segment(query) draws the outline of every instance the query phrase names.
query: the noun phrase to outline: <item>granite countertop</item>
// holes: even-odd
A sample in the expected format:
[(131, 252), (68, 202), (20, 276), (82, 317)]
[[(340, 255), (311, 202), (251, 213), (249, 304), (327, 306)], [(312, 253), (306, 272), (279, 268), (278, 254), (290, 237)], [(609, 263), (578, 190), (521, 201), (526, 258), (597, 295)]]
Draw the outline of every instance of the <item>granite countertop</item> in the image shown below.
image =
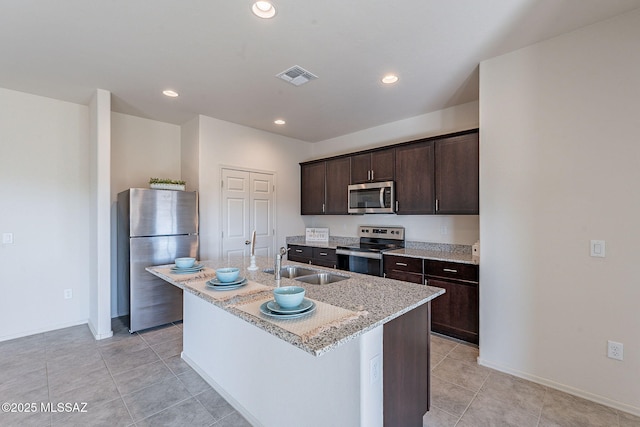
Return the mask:
[[(386, 252), (385, 253), (394, 255), (435, 260), (461, 263), (479, 265), (479, 257), (472, 255), (472, 247), (468, 245), (406, 241), (404, 249), (398, 249)], [(304, 236), (289, 236), (286, 240), (287, 244), (291, 244), (303, 246), (318, 247), (335, 249), (338, 246), (345, 246), (358, 244), (360, 238), (334, 236), (330, 236), (328, 243), (318, 242), (307, 242)]]
[[(148, 267), (147, 271), (235, 315), (260, 328), (315, 356), (319, 356), (373, 329), (390, 321), (444, 293), (443, 289), (374, 276), (324, 268), (290, 261), (284, 259), (281, 266), (296, 265), (321, 271), (330, 271), (337, 274), (348, 275), (349, 279), (325, 285), (312, 285), (292, 279), (282, 278), (279, 286), (299, 285), (306, 289), (306, 297), (354, 311), (366, 311), (366, 314), (344, 324), (337, 328), (332, 328), (304, 342), (298, 336), (283, 329), (271, 322), (245, 313), (233, 307), (233, 304), (254, 299), (257, 295), (233, 298), (222, 302), (212, 299), (208, 294), (201, 291), (203, 285), (175, 282), (172, 277), (159, 273), (157, 269), (171, 267), (171, 265)], [(209, 268), (238, 267), (242, 270), (240, 275), (261, 284), (276, 287), (274, 275), (262, 271), (273, 267), (274, 263), (273, 259), (265, 257), (256, 257), (256, 263), (259, 267), (258, 271), (246, 270), (250, 263), (249, 257), (237, 257), (221, 260), (199, 261)], [(269, 291), (263, 293), (269, 295)]]

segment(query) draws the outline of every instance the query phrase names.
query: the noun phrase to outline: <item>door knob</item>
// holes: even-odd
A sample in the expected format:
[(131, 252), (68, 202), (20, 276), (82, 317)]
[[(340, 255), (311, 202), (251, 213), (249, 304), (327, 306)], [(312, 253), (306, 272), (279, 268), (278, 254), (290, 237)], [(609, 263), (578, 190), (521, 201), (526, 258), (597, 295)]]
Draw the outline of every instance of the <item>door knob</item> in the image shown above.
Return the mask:
[(245, 243), (245, 245), (250, 245), (251, 243), (251, 241), (250, 240), (246, 240)]

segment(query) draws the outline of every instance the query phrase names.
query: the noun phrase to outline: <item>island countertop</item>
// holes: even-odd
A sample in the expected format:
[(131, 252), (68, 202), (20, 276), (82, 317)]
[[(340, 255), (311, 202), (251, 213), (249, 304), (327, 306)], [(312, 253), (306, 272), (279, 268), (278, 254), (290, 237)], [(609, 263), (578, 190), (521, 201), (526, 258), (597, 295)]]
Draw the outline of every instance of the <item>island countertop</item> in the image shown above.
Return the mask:
[[(292, 279), (284, 278), (280, 279), (280, 286), (300, 286), (305, 288), (307, 298), (344, 308), (361, 314), (360, 316), (337, 327), (333, 327), (303, 342), (300, 337), (280, 327), (275, 323), (266, 319), (248, 314), (234, 307), (234, 305), (261, 297), (257, 294), (235, 297), (225, 301), (220, 301), (213, 298), (217, 291), (211, 290), (204, 284), (212, 277), (192, 280), (176, 280), (176, 275), (163, 274), (161, 270), (165, 270), (173, 265), (147, 267), (147, 271), (178, 287), (207, 301), (289, 343), (315, 356), (319, 356), (335, 348), (428, 302), (444, 293), (443, 289), (374, 276), (325, 268), (284, 260), (281, 266), (296, 265), (320, 271), (328, 271), (338, 274), (349, 276), (349, 279), (329, 284), (313, 285)], [(250, 259), (246, 257), (232, 257), (227, 259), (199, 261), (209, 268), (236, 267), (240, 268), (240, 276), (270, 287), (276, 287), (274, 275), (263, 270), (274, 268), (273, 259), (265, 257), (256, 257), (257, 271), (249, 271)], [(261, 293), (263, 297), (268, 297), (271, 292), (271, 288)]]

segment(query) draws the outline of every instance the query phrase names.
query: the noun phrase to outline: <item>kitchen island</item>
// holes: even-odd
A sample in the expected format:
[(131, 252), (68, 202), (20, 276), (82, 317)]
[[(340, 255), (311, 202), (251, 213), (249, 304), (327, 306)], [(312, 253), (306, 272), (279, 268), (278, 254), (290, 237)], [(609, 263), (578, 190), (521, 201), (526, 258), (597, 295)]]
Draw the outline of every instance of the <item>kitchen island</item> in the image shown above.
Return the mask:
[[(194, 276), (170, 274), (169, 265), (146, 268), (153, 274), (184, 290), (183, 359), (189, 364), (253, 424), (259, 426), (343, 426), (422, 425), (422, 416), (429, 408), (429, 329), (430, 301), (442, 293), (442, 289), (376, 277), (332, 270), (336, 273), (348, 275), (348, 279), (329, 284), (313, 285), (286, 278), (281, 279), (280, 286), (295, 285), (306, 287), (306, 297), (317, 303), (317, 311), (296, 321), (273, 319), (247, 309), (271, 298), (271, 292), (276, 283), (273, 274), (262, 271), (273, 267), (273, 259), (257, 257), (258, 271), (248, 271), (249, 258), (237, 258), (202, 262), (208, 268)], [(249, 285), (235, 291), (218, 291), (209, 289), (205, 282), (215, 276), (214, 268), (239, 266), (242, 276), (249, 279)], [(283, 265), (309, 266), (284, 261)]]

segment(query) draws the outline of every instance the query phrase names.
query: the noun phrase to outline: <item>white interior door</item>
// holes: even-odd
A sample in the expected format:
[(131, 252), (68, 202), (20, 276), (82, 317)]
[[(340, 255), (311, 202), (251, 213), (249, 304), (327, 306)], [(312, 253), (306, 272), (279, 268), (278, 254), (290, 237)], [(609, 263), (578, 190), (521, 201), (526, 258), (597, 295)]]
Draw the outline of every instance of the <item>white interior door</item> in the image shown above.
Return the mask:
[(274, 205), (274, 180), (272, 174), (230, 169), (222, 169), (222, 204), (223, 208), (222, 219), (222, 253), (224, 257), (236, 255), (250, 255), (250, 243), (253, 230), (256, 230), (256, 255), (272, 257), (274, 253), (275, 230)]

